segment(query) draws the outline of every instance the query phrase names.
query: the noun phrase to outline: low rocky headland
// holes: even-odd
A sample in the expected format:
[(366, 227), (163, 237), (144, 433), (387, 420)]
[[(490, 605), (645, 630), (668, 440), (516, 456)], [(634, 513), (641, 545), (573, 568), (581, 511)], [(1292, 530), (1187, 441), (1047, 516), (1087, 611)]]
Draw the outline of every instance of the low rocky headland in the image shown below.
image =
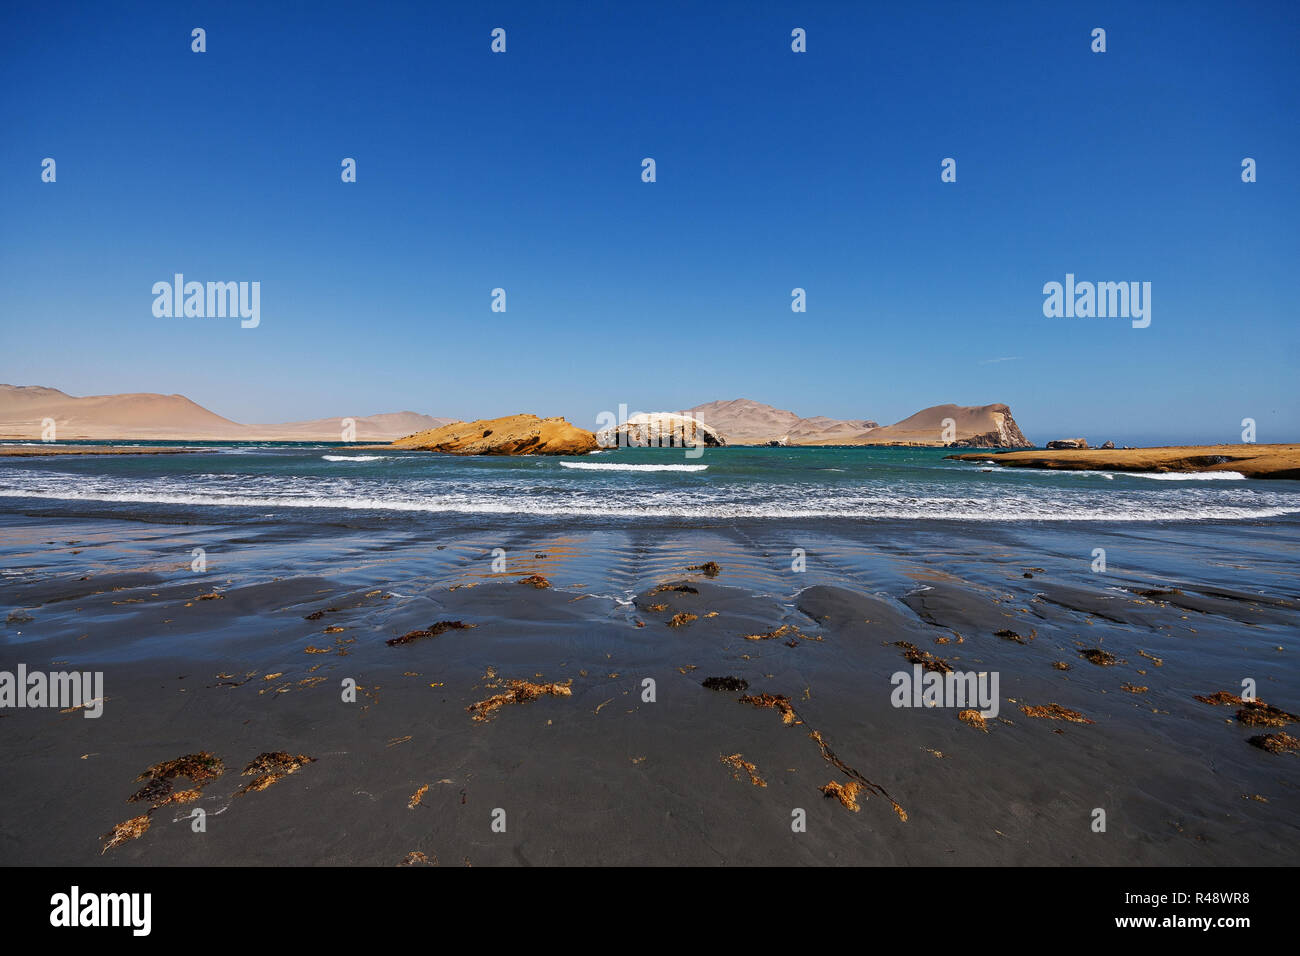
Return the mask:
[(1227, 445), (1177, 446), (1146, 448), (1101, 449), (1071, 448), (1046, 451), (1021, 451), (989, 453), (968, 453), (949, 455), (949, 459), (989, 462), (1000, 466), (1068, 470), (1165, 473), (1170, 472), (1237, 472), (1248, 478), (1300, 479), (1300, 444), (1233, 444)]

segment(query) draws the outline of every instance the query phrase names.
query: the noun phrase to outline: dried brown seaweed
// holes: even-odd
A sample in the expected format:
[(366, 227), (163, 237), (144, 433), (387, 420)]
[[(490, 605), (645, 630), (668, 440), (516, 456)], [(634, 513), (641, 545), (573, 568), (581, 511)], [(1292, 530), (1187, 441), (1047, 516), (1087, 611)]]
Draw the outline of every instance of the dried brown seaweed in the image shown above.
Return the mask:
[(652, 595), (664, 592), (675, 592), (695, 594), (699, 593), (698, 589), (688, 584), (661, 584), (655, 588), (649, 593)]
[(282, 778), (296, 772), (316, 759), (300, 754), (296, 756), (282, 752), (264, 752), (250, 762), (242, 772), (242, 776), (256, 776), (252, 781), (236, 792), (235, 796), (264, 790)]
[(1300, 750), (1300, 739), (1292, 736), (1283, 731), (1249, 738), (1248, 743), (1270, 753), (1277, 754), (1295, 753)]
[(978, 710), (970, 709), (958, 711), (957, 717), (960, 721), (988, 733), (987, 720)]
[(1285, 727), (1288, 723), (1300, 721), (1300, 717), (1268, 704), (1260, 700), (1246, 701), (1236, 714), (1237, 720), (1245, 725), (1254, 726)]
[(702, 681), (702, 686), (710, 690), (727, 691), (743, 691), (748, 689), (749, 683), (742, 678), (731, 676), (723, 677), (709, 677)]
[(1201, 695), (1194, 695), (1194, 699), (1203, 703), (1219, 706), (1226, 705), (1240, 706), (1247, 702), (1242, 698), (1227, 691), (1219, 691), (1207, 696)]
[(459, 620), (453, 621), (440, 621), (425, 629), (411, 631), (399, 637), (386, 640), (387, 646), (397, 646), (407, 644), (422, 638), (437, 636), (449, 630), (456, 629), (470, 629), (477, 626), (473, 624), (468, 624)]
[(890, 802), (893, 809), (903, 823), (908, 820), (908, 813), (887, 792), (884, 788), (870, 781), (858, 771), (848, 765), (836, 755), (819, 731), (813, 730), (809, 735), (818, 745), (824, 758), (862, 786), (860, 792), (864, 791), (881, 796)]
[(771, 708), (777, 710), (781, 717), (784, 724), (791, 725), (802, 723), (791, 704), (789, 696), (763, 693), (756, 695), (746, 695), (739, 698), (739, 702), (752, 705), (757, 708)]
[(909, 663), (921, 665), (924, 670), (941, 673), (951, 673), (952, 668), (948, 661), (935, 655), (928, 651), (922, 650), (907, 641), (896, 641), (893, 645), (903, 649), (903, 655)]
[(486, 722), (500, 708), (509, 704), (520, 704), (533, 701), (545, 695), (566, 697), (572, 695), (571, 685), (572, 679), (563, 683), (553, 682), (542, 684), (513, 679), (506, 682), (510, 690), (471, 704), (466, 708), (475, 722)]
[(400, 867), (420, 865), (437, 865), (436, 855), (432, 860), (424, 853), (420, 851), (412, 851), (401, 861), (396, 866)]
[(748, 774), (750, 783), (754, 786), (766, 788), (767, 784), (759, 775), (755, 764), (743, 759), (743, 754), (737, 753), (730, 755), (722, 755), (720, 758), (723, 763), (732, 769), (734, 779), (740, 780), (742, 772)]
[(540, 574), (533, 574), (522, 579), (519, 583), (531, 585), (533, 588), (541, 589), (551, 588), (551, 584), (547, 578)]
[(698, 571), (703, 573), (710, 578), (717, 576), (721, 569), (719, 564), (714, 561), (708, 561), (698, 565), (688, 566), (687, 570), (692, 571)]
[(187, 804), (196, 801), (201, 795), (201, 789), (188, 789), (190, 790), (176, 791), (170, 794), (159, 806), (173, 805), (178, 804)]
[(130, 840), (140, 838), (150, 827), (150, 817), (147, 813), (130, 819), (114, 826), (112, 830), (100, 838), (107, 841), (102, 848), (101, 854)]
[(666, 624), (670, 627), (679, 627), (694, 621), (698, 619), (698, 615), (688, 612), (679, 612), (672, 617)]
[(857, 801), (857, 796), (863, 789), (863, 784), (852, 780), (845, 784), (841, 784), (833, 781), (819, 788), (825, 797), (838, 799), (842, 806), (855, 813), (860, 812), (861, 808)]
[(146, 802), (155, 807), (160, 805), (168, 799), (172, 792), (173, 786), (169, 779), (151, 778), (137, 792), (128, 797), (127, 802)]
[(1079, 712), (1064, 707), (1055, 703), (1049, 703), (1045, 705), (1033, 706), (1021, 705), (1020, 710), (1028, 717), (1041, 719), (1062, 720), (1077, 723), (1091, 724), (1095, 722), (1085, 717)]
[(1087, 648), (1079, 651), (1079, 654), (1091, 663), (1098, 666), (1112, 666), (1119, 662), (1117, 658), (1109, 652), (1099, 648)]
[(221, 759), (206, 751), (202, 751), (152, 765), (135, 779), (142, 781), (152, 778), (160, 780), (170, 780), (178, 776), (187, 778), (197, 784), (205, 784), (216, 779), (224, 773), (224, 764)]
[(1021, 644), (1026, 644), (1035, 639), (1036, 635), (1036, 630), (1031, 632), (1028, 636), (1023, 636), (1010, 629), (1004, 629), (995, 632), (995, 636)]

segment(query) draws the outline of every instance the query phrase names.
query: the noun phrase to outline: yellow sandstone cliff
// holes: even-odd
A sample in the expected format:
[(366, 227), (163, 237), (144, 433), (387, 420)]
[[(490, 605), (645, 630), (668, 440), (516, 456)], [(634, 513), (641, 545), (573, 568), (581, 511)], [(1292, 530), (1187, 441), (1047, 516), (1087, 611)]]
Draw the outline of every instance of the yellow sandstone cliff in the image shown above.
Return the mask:
[(388, 447), (466, 455), (581, 455), (597, 450), (598, 446), (593, 433), (577, 427), (558, 417), (543, 419), (531, 414), (520, 414), (493, 419), (454, 423), (416, 433), (396, 440)]

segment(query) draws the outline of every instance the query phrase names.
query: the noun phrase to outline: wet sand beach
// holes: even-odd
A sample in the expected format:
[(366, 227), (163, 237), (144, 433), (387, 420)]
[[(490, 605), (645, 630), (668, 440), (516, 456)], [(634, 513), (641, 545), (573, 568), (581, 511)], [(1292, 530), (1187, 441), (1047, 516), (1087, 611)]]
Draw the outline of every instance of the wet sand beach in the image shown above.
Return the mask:
[[(553, 523), (522, 528), (465, 515), (436, 532), (360, 515), (258, 525), (55, 515), (34, 504), (0, 513), (5, 622), (0, 669), (103, 670), (103, 716), (14, 708), (0, 712), (6, 784), (0, 797), (0, 861), (9, 864), (583, 864), (1290, 864), (1300, 827), (1300, 759), (1251, 744), (1250, 738), (1297, 731), (1297, 525), (1293, 519), (1167, 524), (900, 522)], [(891, 674), (933, 669), (998, 673), (998, 713), (979, 726), (950, 707), (894, 707)], [(1205, 696), (1241, 694), (1244, 677), (1276, 712)], [(161, 764), (192, 755), (197, 781)], [(1108, 552), (1106, 573), (1091, 571), (1093, 548)], [(117, 845), (105, 850), (115, 826), (133, 820)], [(205, 811), (206, 833), (192, 832), (193, 810)], [(204, 548), (206, 570), (193, 571), (193, 548)]]

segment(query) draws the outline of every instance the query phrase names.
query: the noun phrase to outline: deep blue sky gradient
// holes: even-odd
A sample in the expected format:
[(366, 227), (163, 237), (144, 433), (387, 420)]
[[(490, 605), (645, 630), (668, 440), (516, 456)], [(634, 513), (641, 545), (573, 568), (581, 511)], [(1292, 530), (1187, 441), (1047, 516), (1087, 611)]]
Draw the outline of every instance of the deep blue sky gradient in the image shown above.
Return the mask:
[[(895, 421), (929, 404), (1007, 402), (1032, 440), (1078, 435), (1127, 442), (1238, 441), (1243, 416), (1258, 420), (1260, 441), (1300, 440), (1295, 371), (1300, 362), (1300, 3), (502, 3), (4, 4), (0, 24), (0, 382), (51, 385), (72, 393), (178, 392), (241, 422), (266, 422), (408, 409), (463, 419), (534, 410), (591, 427), (601, 409), (671, 410), (718, 398), (749, 397), (801, 413)], [(180, 270), (191, 280), (260, 280), (262, 326), (243, 331), (236, 320), (154, 318), (150, 286)], [(1081, 279), (1152, 282), (1152, 326), (1138, 331), (1123, 319), (1045, 319), (1041, 287), (1070, 271)], [(958, 183), (940, 183), (940, 159), (958, 159)], [(342, 157), (358, 159), (358, 183), (340, 183)], [(508, 53), (488, 51), (494, 26), (508, 29)], [(189, 52), (193, 26), (207, 28), (208, 53)], [(808, 30), (808, 54), (790, 52), (792, 27)], [(1092, 27), (1108, 29), (1108, 53), (1090, 52)], [(808, 313), (789, 311), (794, 286), (808, 289)], [(658, 183), (640, 182), (642, 157), (657, 159)], [(39, 181), (44, 156), (58, 160), (58, 183)], [(1257, 159), (1259, 182), (1241, 183), (1240, 161)], [(508, 313), (488, 309), (495, 286), (508, 290)]]

